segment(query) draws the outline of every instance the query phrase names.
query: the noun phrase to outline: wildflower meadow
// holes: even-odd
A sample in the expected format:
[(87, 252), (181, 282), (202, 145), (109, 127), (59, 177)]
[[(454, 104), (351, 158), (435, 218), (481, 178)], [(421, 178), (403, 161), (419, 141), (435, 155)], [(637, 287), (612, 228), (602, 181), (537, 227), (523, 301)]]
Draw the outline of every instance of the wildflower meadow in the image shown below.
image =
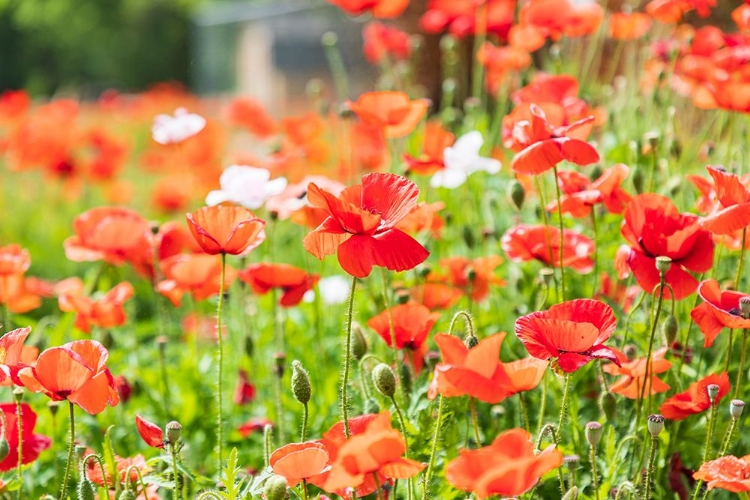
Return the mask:
[[(249, 95), (202, 96), (169, 82), (136, 92), (105, 90), (95, 100), (66, 94), (42, 99), (21, 88), (0, 92), (0, 386), (0, 499), (156, 500), (322, 499), (708, 499), (750, 498), (750, 445), (744, 401), (750, 397), (750, 266), (745, 254), (750, 242), (750, 1), (686, 0), (327, 0), (361, 26), (365, 59), (379, 74), (357, 95), (335, 31), (321, 39), (329, 65), (328, 77), (313, 80), (285, 114)], [(425, 65), (441, 75), (434, 85), (424, 82)]]

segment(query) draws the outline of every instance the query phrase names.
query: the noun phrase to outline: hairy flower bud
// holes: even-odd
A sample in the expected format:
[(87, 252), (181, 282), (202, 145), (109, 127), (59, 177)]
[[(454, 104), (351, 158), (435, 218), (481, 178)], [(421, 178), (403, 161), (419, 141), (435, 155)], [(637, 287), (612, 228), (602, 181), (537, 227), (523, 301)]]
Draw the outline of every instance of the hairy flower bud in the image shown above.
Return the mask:
[(361, 326), (358, 324), (353, 324), (352, 330), (351, 345), (351, 353), (355, 360), (359, 361), (364, 357), (368, 350), (368, 345), (363, 333)]
[(508, 196), (511, 200), (515, 207), (519, 210), (521, 209), (524, 203), (525, 199), (525, 190), (523, 186), (520, 182), (516, 180), (512, 180), (508, 186)]
[(585, 427), (585, 436), (587, 441), (591, 447), (596, 447), (600, 441), (602, 436), (602, 426), (600, 423), (591, 421), (587, 423)]
[(286, 354), (282, 352), (278, 352), (273, 354), (274, 364), (274, 370), (273, 368), (274, 373), (278, 378), (282, 378), (285, 372)]
[(9, 454), (10, 450), (10, 446), (5, 436), (5, 432), (3, 431), (2, 435), (0, 437), (0, 461), (4, 460)]
[(465, 346), (469, 349), (472, 349), (478, 345), (479, 341), (477, 337), (471, 334), (469, 334), (464, 338), (464, 342)]
[(577, 487), (578, 486), (572, 486), (565, 494), (561, 499), (562, 500), (577, 500), (579, 497), (579, 491)]
[(667, 346), (671, 346), (676, 339), (678, 332), (678, 325), (677, 320), (674, 315), (669, 314), (665, 320), (662, 324), (662, 332), (664, 336), (665, 340)]
[(396, 389), (396, 381), (394, 372), (386, 363), (380, 363), (372, 370), (372, 379), (377, 390), (387, 397), (393, 397)]
[(614, 421), (616, 417), (617, 405), (617, 400), (614, 394), (607, 392), (601, 395), (599, 402), (601, 408), (608, 422)]
[(307, 404), (310, 400), (312, 391), (309, 374), (298, 360), (294, 360), (292, 363), (292, 376), (291, 383), (293, 395), (297, 401), (303, 404)]
[(180, 423), (176, 421), (170, 421), (166, 426), (166, 438), (169, 443), (173, 446), (177, 444), (180, 439), (181, 435), (181, 431), (182, 427)]
[(94, 486), (86, 477), (79, 482), (77, 494), (78, 500), (94, 500), (96, 497)]
[(266, 481), (264, 489), (265, 498), (268, 500), (282, 500), (287, 498), (287, 490), (286, 481), (282, 476), (273, 475)]

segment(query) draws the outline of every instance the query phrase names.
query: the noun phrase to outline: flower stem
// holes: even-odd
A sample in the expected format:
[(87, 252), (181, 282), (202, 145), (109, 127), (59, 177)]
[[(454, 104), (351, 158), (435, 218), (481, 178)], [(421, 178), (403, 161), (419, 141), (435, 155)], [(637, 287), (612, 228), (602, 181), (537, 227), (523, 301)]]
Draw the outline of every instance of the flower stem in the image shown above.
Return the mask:
[(223, 363), (223, 343), (222, 320), (222, 313), (225, 285), (226, 263), (226, 253), (221, 253), (221, 272), (219, 294), (217, 308), (217, 323), (218, 357), (217, 392), (217, 431), (218, 449), (217, 472), (222, 470), (223, 456), (223, 411), (222, 404), (223, 400), (222, 393)]
[(556, 164), (553, 168), (555, 179), (555, 185), (557, 197), (557, 207), (559, 223), (560, 238), (559, 257), (560, 281), (561, 294), (560, 298), (560, 302), (565, 302), (565, 278), (563, 261), (564, 253), (564, 229), (561, 204), (561, 193), (558, 178), (558, 170)]
[(307, 424), (308, 426), (309, 411), (308, 404), (304, 402), (303, 409), (303, 416), (301, 432), (301, 442), (304, 442), (306, 438)]
[(482, 446), (479, 429), (478, 418), (476, 407), (476, 399), (470, 396), (469, 401), (470, 412), (472, 419), (472, 425), (473, 427), (475, 440), (478, 448)]
[(435, 425), (429, 461), (424, 480), (422, 500), (427, 500), (429, 492), (429, 486), (432, 476), (440, 433), (442, 422), (444, 403), (444, 396), (439, 395), (437, 419)]
[(742, 380), (744, 375), (747, 344), (748, 329), (747, 328), (743, 330), (741, 350), (740, 361), (734, 392), (734, 399), (738, 398), (741, 391)]
[[(549, 230), (550, 226), (549, 218), (547, 214), (543, 188), (540, 176), (535, 176), (535, 180), (537, 191), (539, 194), (541, 208), (540, 206), (545, 228), (545, 238), (550, 261), (549, 264), (554, 270), (555, 266), (552, 244), (550, 240), (550, 234)], [(556, 288), (559, 296), (560, 296), (559, 283), (556, 279)]]
[(718, 458), (725, 456), (728, 452), (734, 432), (737, 426), (738, 418), (732, 418), (730, 424), (725, 433), (722, 444), (720, 449)]
[(305, 479), (303, 477), (302, 482), (302, 488), (303, 500), (308, 500), (308, 496), (307, 483)]
[(521, 411), (524, 428), (527, 432), (530, 432), (530, 425), (527, 404), (523, 392), (518, 392), (519, 400), (519, 404)]
[(590, 457), (592, 476), (592, 484), (594, 491), (595, 500), (599, 500), (599, 493), (598, 474), (596, 462), (596, 446), (590, 446)]
[(717, 405), (715, 400), (711, 404), (711, 409), (710, 409), (706, 440), (703, 458), (703, 463), (707, 462), (711, 453), (712, 444), (717, 410)]
[[(598, 230), (596, 214), (596, 208), (591, 206), (591, 222), (594, 235), (594, 245), (593, 256), (594, 264), (593, 281), (593, 285), (592, 296), (596, 294), (598, 286), (599, 275), (598, 268), (599, 263), (598, 260)], [(559, 207), (559, 200), (558, 205)]]
[(746, 240), (747, 234), (747, 226), (742, 231), (740, 254), (737, 272), (735, 279), (735, 290), (739, 291), (742, 277), (744, 261)]
[(651, 483), (653, 478), (655, 461), (658, 444), (658, 436), (651, 436), (651, 443), (649, 451), (649, 456), (647, 464), (647, 470), (645, 479), (643, 500), (650, 500), (651, 496)]
[(464, 317), (468, 331), (469, 336), (475, 337), (474, 325), (473, 324), (473, 319), (470, 313), (464, 310), (457, 312), (453, 317), (449, 326), (448, 334), (453, 336), (454, 332), (456, 323), (459, 317)]
[(566, 415), (569, 396), (570, 388), (570, 374), (566, 372), (565, 377), (563, 394), (563, 398), (561, 404), (558, 426), (557, 427), (558, 433), (563, 429), (564, 422)]
[[(408, 448), (408, 443), (407, 434), (404, 417), (402, 412), (394, 396), (390, 397), (392, 403), (394, 406), (400, 425), (402, 434), (404, 438), (405, 451), (404, 452), (404, 457), (407, 458), (409, 453)], [(411, 477), (407, 481), (407, 499), (412, 500), (412, 496)]]
[[(652, 370), (652, 359), (653, 345), (659, 317), (662, 309), (664, 292), (664, 278), (662, 275), (661, 282), (656, 286), (659, 290), (659, 296), (657, 300), (655, 314), (651, 317), (652, 322), (646, 360), (646, 370), (643, 384), (641, 388), (640, 396), (637, 402), (636, 419), (634, 431), (637, 433), (641, 418), (642, 412), (644, 405), (643, 403), (646, 396), (646, 387), (650, 378)], [(650, 401), (650, 393), (649, 398)]]
[(61, 489), (60, 500), (67, 500), (67, 486), (70, 474), (71, 464), (72, 464), (75, 445), (75, 427), (74, 406), (73, 402), (69, 402), (69, 413), (70, 429), (69, 450)]
[(181, 500), (180, 488), (179, 487), (179, 470), (177, 465), (178, 463), (178, 450), (176, 444), (170, 444), (170, 451), (172, 459), (173, 473), (174, 486), (173, 493), (173, 500)]
[(347, 390), (350, 370), (351, 358), (351, 341), (354, 294), (356, 288), (357, 278), (353, 277), (348, 301), (346, 334), (344, 358), (344, 368), (341, 387), (341, 398), (340, 402), (341, 406), (342, 420), (344, 424), (345, 439), (349, 439), (350, 435), (348, 416), (348, 407)]

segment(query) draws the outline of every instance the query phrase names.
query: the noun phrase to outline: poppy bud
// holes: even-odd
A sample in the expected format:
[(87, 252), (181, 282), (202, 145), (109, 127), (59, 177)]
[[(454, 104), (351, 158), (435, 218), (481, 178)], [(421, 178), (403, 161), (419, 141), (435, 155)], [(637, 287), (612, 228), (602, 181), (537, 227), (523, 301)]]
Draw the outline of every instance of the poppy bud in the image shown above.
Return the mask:
[(735, 399), (730, 402), (730, 414), (733, 419), (738, 419), (742, 415), (744, 408), (744, 402), (740, 400)]
[(10, 447), (9, 443), (6, 438), (5, 435), (4, 429), (3, 428), (3, 432), (0, 438), (0, 461), (4, 460), (8, 455), (10, 451)]
[[(412, 388), (412, 374), (409, 367), (406, 363), (400, 363), (399, 368), (400, 380), (405, 392), (410, 393)], [(417, 356), (418, 354), (415, 350), (412, 355)]]
[(644, 191), (644, 186), (645, 180), (642, 168), (637, 166), (633, 169), (632, 182), (635, 190), (637, 194), (642, 194)]
[(577, 500), (579, 496), (579, 491), (577, 487), (578, 486), (572, 486), (565, 494), (561, 499), (562, 500)]
[(580, 463), (580, 456), (575, 454), (570, 455), (566, 455), (563, 457), (563, 461), (566, 466), (569, 470), (577, 470)]
[(380, 409), (378, 402), (372, 398), (368, 398), (364, 403), (363, 408), (364, 414), (374, 414), (379, 413)]
[(326, 48), (331, 48), (336, 46), (338, 42), (338, 38), (337, 33), (330, 31), (324, 33), (321, 37), (321, 44)]
[(410, 294), (408, 290), (403, 290), (403, 289), (395, 292), (395, 294), (396, 300), (399, 305), (403, 305), (409, 302), (410, 298)]
[(636, 346), (632, 344), (627, 344), (624, 349), (624, 353), (630, 362), (631, 361), (635, 358), (635, 357), (637, 353), (637, 348)]
[(132, 491), (128, 490), (123, 490), (119, 497), (118, 496), (118, 500), (136, 500), (136, 496), (135, 495)]
[(251, 335), (246, 335), (244, 341), (244, 348), (245, 352), (248, 357), (252, 357), (254, 352), (254, 342)]
[(361, 327), (359, 324), (354, 324), (352, 329), (351, 346), (351, 353), (355, 360), (359, 361), (364, 357), (368, 350), (368, 346)]
[(114, 338), (109, 330), (105, 330), (103, 336), (102, 334), (101, 343), (107, 350), (111, 350), (114, 345)]
[(468, 334), (464, 339), (464, 343), (465, 345), (468, 349), (472, 349), (477, 346), (479, 342), (477, 337), (472, 334)]
[(600, 441), (602, 436), (602, 425), (597, 422), (588, 422), (585, 427), (585, 436), (587, 441), (591, 447), (596, 447)]
[(714, 404), (715, 400), (718, 395), (720, 389), (719, 385), (715, 384), (709, 384), (706, 389), (710, 401), (712, 405)]
[(93, 500), (96, 498), (94, 486), (93, 486), (92, 482), (85, 478), (84, 478), (79, 482), (78, 489), (78, 500)]
[(430, 267), (425, 265), (418, 268), (419, 269), (418, 273), (420, 277), (424, 279), (428, 277), (431, 272), (432, 272)]
[(375, 386), (384, 396), (391, 397), (395, 396), (396, 384), (395, 374), (386, 363), (380, 363), (372, 370), (372, 379)]
[(476, 279), (477, 274), (475, 269), (473, 267), (469, 267), (466, 272), (467, 281), (472, 282)]
[(672, 263), (672, 259), (668, 257), (664, 256), (657, 256), (655, 262), (655, 267), (662, 277), (670, 270)]
[(543, 281), (547, 286), (551, 285), (554, 278), (554, 270), (550, 268), (546, 267), (544, 267), (539, 270), (539, 274)]
[(287, 498), (287, 492), (286, 481), (282, 476), (273, 475), (266, 481), (264, 489), (265, 498), (268, 500), (282, 500)]
[(303, 404), (307, 404), (310, 401), (312, 392), (310, 378), (308, 373), (297, 359), (292, 362), (292, 377), (291, 382), (293, 395), (297, 401)]
[(182, 427), (180, 423), (176, 421), (170, 421), (166, 426), (166, 438), (170, 445), (175, 446), (178, 442), (180, 440)]
[(673, 344), (677, 336), (678, 330), (678, 324), (675, 316), (670, 314), (665, 320), (662, 324), (662, 332), (664, 336), (667, 347)]
[(616, 417), (617, 405), (617, 401), (615, 395), (609, 392), (606, 392), (601, 395), (599, 402), (601, 408), (608, 422), (614, 421)]
[(49, 401), (47, 404), (48, 409), (50, 413), (53, 417), (56, 415), (60, 405), (60, 403), (55, 401)]
[(589, 174), (589, 178), (592, 182), (598, 179), (603, 173), (601, 166), (597, 164), (591, 170)]
[(647, 426), (648, 430), (653, 437), (657, 437), (661, 433), (664, 428), (665, 419), (662, 415), (658, 414), (653, 414), (648, 417)]
[(473, 249), (475, 246), (476, 240), (473, 232), (470, 226), (464, 225), (462, 230), (462, 234), (464, 241), (469, 249)]
[(23, 399), (24, 389), (21, 387), (17, 387), (13, 390), (13, 394), (14, 400), (17, 404), (21, 403)]
[(274, 373), (277, 377), (282, 378), (285, 372), (285, 368), (286, 354), (282, 352), (278, 352), (273, 355), (274, 363)]
[(441, 358), (440, 354), (436, 351), (428, 351), (424, 358), (426, 366), (429, 372), (433, 371), (435, 367)]
[(525, 199), (525, 190), (520, 182), (514, 179), (509, 183), (508, 188), (508, 196), (511, 200), (515, 207), (519, 210), (521, 209), (524, 203)]
[(743, 318), (747, 318), (750, 317), (750, 297), (748, 296), (744, 296), (740, 298), (740, 310), (743, 317)]

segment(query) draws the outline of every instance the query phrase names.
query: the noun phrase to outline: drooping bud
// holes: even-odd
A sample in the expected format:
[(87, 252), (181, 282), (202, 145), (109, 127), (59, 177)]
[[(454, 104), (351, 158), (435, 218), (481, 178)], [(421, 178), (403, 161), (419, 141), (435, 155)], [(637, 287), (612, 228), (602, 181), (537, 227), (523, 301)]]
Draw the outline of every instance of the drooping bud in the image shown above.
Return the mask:
[(656, 256), (656, 268), (662, 277), (670, 270), (672, 263), (672, 259), (668, 257), (664, 256)]
[(170, 421), (166, 426), (166, 438), (170, 445), (175, 446), (178, 442), (180, 440), (182, 427), (180, 423), (176, 421)]
[(648, 430), (652, 436), (652, 437), (656, 437), (663, 431), (664, 427), (665, 418), (659, 414), (653, 414), (648, 417), (647, 426)]
[(744, 409), (745, 403), (741, 400), (734, 399), (730, 403), (730, 414), (733, 419), (739, 419), (742, 414)]
[(355, 323), (352, 328), (351, 347), (351, 354), (355, 360), (359, 361), (364, 357), (368, 350), (368, 346), (362, 329), (360, 325)]
[(612, 422), (616, 419), (617, 405), (617, 401), (615, 395), (609, 392), (606, 392), (601, 395), (599, 402), (602, 410), (608, 422)]
[(665, 340), (667, 346), (671, 346), (676, 339), (678, 331), (678, 325), (677, 320), (675, 316), (670, 314), (665, 320), (662, 324), (662, 332), (664, 336)]
[(392, 397), (395, 395), (396, 387), (396, 379), (393, 371), (386, 363), (380, 363), (372, 370), (372, 379), (377, 390), (387, 397)]
[(508, 188), (508, 195), (515, 207), (520, 211), (525, 201), (525, 190), (522, 184), (518, 181), (514, 179), (509, 183)]
[(587, 423), (585, 427), (585, 436), (587, 441), (591, 447), (596, 447), (600, 441), (602, 436), (602, 426), (600, 423), (591, 421)]
[(306, 404), (310, 401), (312, 389), (309, 374), (298, 360), (294, 360), (292, 363), (292, 377), (291, 381), (292, 391), (295, 399), (302, 404)]
[(709, 397), (709, 399), (712, 405), (714, 404), (720, 390), (720, 386), (717, 384), (709, 384), (706, 388), (707, 393)]
[(286, 481), (282, 476), (273, 475), (266, 481), (264, 489), (265, 498), (268, 500), (282, 500), (287, 498), (287, 490)]

